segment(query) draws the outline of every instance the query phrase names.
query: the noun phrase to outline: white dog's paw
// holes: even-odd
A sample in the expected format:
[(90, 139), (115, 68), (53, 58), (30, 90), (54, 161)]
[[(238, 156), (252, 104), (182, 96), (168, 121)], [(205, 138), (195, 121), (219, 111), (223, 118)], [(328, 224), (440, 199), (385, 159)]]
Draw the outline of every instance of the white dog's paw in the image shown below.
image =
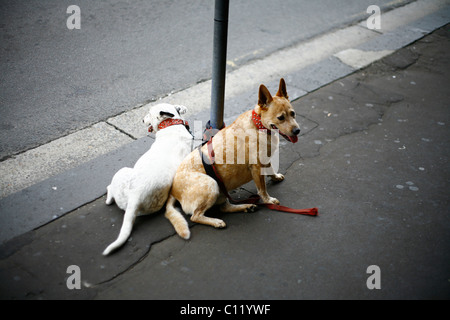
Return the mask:
[(107, 189), (107, 193), (106, 202), (105, 200), (106, 205), (110, 205), (114, 202), (114, 198), (110, 190), (110, 186), (108, 186)]

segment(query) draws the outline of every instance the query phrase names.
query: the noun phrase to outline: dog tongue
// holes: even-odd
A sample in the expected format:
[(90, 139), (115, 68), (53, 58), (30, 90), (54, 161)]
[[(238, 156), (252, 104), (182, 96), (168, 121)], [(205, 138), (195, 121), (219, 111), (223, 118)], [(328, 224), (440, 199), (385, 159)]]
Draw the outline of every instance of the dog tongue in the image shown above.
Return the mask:
[(294, 143), (298, 142), (298, 136), (291, 136), (293, 137), (290, 136), (288, 137), (291, 142)]
[(298, 142), (298, 136), (289, 136), (282, 134), (281, 133), (281, 132), (279, 133), (287, 140), (291, 142), (291, 143), (295, 143)]

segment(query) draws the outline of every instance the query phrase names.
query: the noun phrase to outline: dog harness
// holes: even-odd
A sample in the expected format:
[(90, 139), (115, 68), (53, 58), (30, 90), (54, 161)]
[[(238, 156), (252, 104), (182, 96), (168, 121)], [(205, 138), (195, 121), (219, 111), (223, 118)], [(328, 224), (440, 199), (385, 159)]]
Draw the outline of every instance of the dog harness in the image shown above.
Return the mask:
[[(178, 125), (183, 124), (189, 132), (189, 125), (187, 121), (180, 119), (170, 119), (172, 118), (162, 121), (158, 126), (158, 130), (160, 130), (164, 129), (173, 125)], [(154, 128), (150, 125), (148, 129), (148, 132), (153, 132)]]
[[(223, 181), (214, 165), (215, 161), (215, 154), (213, 149), (212, 142), (213, 137), (210, 137), (207, 141), (202, 144), (207, 144), (208, 152), (208, 156), (204, 155), (201, 149), (202, 145), (198, 147), (199, 152), (206, 174), (214, 179), (218, 184), (220, 190), (228, 199), (232, 204), (254, 204), (259, 206), (263, 206), (269, 209), (279, 211), (291, 213), (307, 215), (314, 216), (318, 215), (318, 208), (300, 209), (294, 209), (280, 205), (272, 204), (260, 203), (260, 196), (255, 194), (251, 196), (247, 199), (238, 201), (233, 199), (229, 194)], [(271, 131), (263, 126), (259, 117), (253, 109), (252, 115), (252, 119), (258, 129), (265, 129), (269, 135)], [(207, 127), (206, 131), (212, 129)]]

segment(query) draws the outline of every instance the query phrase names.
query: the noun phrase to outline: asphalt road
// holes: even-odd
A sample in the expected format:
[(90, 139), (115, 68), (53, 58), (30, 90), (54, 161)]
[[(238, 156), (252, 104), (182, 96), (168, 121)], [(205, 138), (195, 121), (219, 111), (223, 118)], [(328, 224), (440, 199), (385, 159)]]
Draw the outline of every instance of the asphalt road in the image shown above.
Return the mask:
[[(0, 160), (40, 145), (128, 110), (139, 103), (161, 97), (171, 92), (183, 89), (209, 78), (211, 74), (214, 2), (203, 0), (161, 0), (155, 1), (133, 0), (89, 1), (81, 0), (76, 2), (81, 10), (81, 29), (69, 30), (65, 24), (70, 15), (66, 13), (67, 7), (75, 3), (67, 0), (32, 1), (1, 0), (0, 8)], [(319, 0), (315, 1), (297, 0), (230, 0), (228, 69), (237, 68), (248, 62), (330, 30), (354, 23), (368, 17), (366, 10), (369, 5), (379, 5), (382, 10), (407, 3), (412, 0)]]

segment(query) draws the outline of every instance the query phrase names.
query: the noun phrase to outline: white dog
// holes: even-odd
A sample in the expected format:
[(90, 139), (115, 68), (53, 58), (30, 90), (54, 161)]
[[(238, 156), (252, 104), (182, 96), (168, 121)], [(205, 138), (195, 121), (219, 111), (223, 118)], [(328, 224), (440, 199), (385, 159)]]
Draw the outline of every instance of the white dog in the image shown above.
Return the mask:
[(110, 205), (115, 201), (118, 207), (125, 211), (123, 224), (118, 238), (104, 250), (103, 255), (107, 255), (125, 243), (131, 233), (136, 216), (157, 212), (163, 207), (167, 199), (177, 168), (181, 162), (191, 151), (193, 137), (187, 129), (187, 124), (180, 115), (187, 112), (186, 107), (167, 104), (158, 104), (150, 109), (149, 113), (144, 117), (144, 123), (149, 126), (149, 132), (156, 131), (156, 138), (150, 149), (138, 160), (133, 168), (126, 167), (119, 170), (114, 176), (111, 183), (107, 188), (107, 195), (106, 204)]

